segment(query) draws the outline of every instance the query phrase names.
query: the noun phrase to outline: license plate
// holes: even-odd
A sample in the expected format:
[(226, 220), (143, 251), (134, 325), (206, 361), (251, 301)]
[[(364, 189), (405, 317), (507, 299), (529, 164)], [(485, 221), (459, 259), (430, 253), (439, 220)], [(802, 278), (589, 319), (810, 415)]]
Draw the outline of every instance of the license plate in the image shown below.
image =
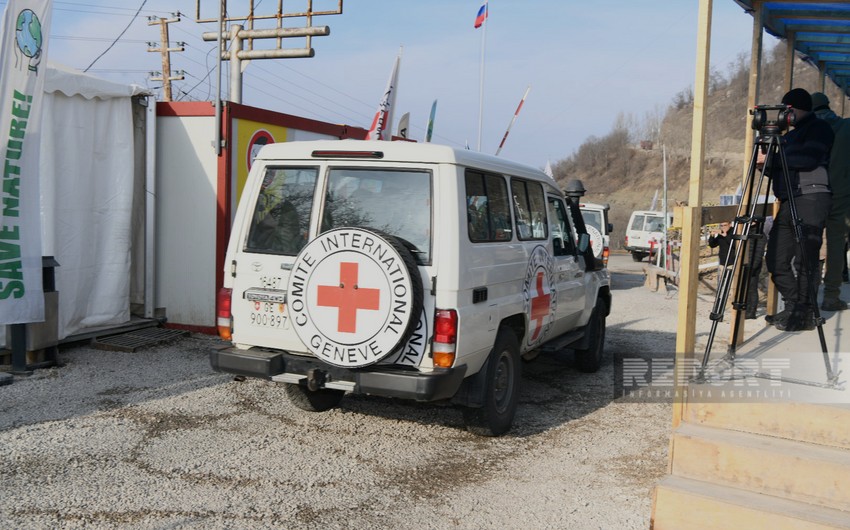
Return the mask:
[(287, 314), (285, 310), (286, 306), (282, 303), (253, 301), (249, 321), (252, 326), (277, 329), (289, 329)]

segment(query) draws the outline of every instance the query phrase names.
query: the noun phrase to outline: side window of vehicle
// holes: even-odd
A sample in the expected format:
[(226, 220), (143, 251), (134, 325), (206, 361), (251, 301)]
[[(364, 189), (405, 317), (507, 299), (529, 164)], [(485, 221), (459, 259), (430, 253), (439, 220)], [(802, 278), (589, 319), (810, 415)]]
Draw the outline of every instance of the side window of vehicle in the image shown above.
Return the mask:
[(548, 232), (545, 195), (541, 183), (514, 178), (511, 181), (511, 189), (514, 202), (514, 206), (518, 236), (519, 240), (545, 240), (548, 236)]
[(270, 167), (266, 171), (255, 206), (246, 247), (247, 251), (276, 254), (295, 255), (305, 246), (308, 239), (309, 225), (313, 200), (312, 200), (318, 173), (317, 168), (290, 168)]
[(496, 175), (488, 175), (468, 169), (465, 175), (468, 235), (471, 242), (485, 242), (508, 241), (512, 239), (511, 219), (507, 188), (504, 178)]
[(576, 250), (574, 241), (575, 237), (569, 222), (569, 217), (564, 203), (560, 198), (554, 197), (549, 197), (549, 208), (550, 230), (552, 235), (553, 247), (553, 252), (555, 256), (564, 256), (571, 255), (575, 256)]

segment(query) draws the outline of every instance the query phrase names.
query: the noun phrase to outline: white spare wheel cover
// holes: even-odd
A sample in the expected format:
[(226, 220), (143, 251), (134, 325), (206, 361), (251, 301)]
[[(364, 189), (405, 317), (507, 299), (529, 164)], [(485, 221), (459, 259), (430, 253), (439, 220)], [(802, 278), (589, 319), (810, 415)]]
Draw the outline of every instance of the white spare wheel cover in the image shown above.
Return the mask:
[(422, 308), (422, 285), (413, 256), (396, 238), (377, 231), (360, 228), (339, 228), (321, 234), (303, 248), (292, 267), (288, 285), (287, 304), (293, 326), (299, 338), (316, 357), (325, 362), (340, 367), (353, 368), (371, 365), (387, 357), (400, 345), (404, 345), (416, 327)]
[(600, 258), (602, 255), (604, 244), (604, 240), (602, 235), (598, 229), (592, 226), (588, 225), (586, 227), (590, 240), (591, 248), (595, 257)]

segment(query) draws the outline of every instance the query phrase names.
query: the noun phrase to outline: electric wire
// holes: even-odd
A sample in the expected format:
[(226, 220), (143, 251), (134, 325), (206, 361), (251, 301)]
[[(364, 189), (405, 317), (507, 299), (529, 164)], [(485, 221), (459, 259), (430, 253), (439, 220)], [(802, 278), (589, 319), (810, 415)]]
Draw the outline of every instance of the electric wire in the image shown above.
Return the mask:
[(117, 43), (126, 32), (135, 20), (139, 13), (147, 2), (147, 0), (143, 0), (132, 19), (122, 31), (115, 39), (112, 44), (90, 63), (89, 66), (84, 69), (83, 72), (86, 72)]

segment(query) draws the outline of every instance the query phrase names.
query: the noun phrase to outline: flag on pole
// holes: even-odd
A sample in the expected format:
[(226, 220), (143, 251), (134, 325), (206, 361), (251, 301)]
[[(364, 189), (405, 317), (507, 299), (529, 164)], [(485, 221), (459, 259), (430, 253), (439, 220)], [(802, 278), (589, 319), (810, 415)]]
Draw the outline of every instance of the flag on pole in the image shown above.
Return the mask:
[(367, 140), (391, 140), (392, 114), (394, 109), (397, 90), (398, 77), (401, 55), (401, 49), (396, 59), (385, 91), (366, 137)]
[(548, 159), (546, 165), (544, 169), (544, 173), (548, 176), (552, 178), (554, 178), (554, 174), (552, 168), (551, 163)]
[(399, 122), (398, 131), (398, 136), (405, 139), (409, 139), (409, 122), (410, 116), (409, 112), (402, 115), (402, 116)]
[(437, 106), (437, 100), (435, 99), (432, 104), (426, 133), (425, 142), (427, 143), (431, 142), (435, 117)]
[(480, 8), (477, 14), (474, 24), (474, 28), (478, 28), (482, 26), (487, 18), (489, 13), (488, 6), (488, 0), (485, 0), (484, 4)]
[(42, 280), (42, 262), (39, 175), (39, 159), (41, 108), (52, 0), (7, 0), (0, 39), (2, 46), (0, 53), (0, 150), (5, 168), (2, 188), (0, 188), (0, 323), (6, 324), (44, 321), (44, 300)]

